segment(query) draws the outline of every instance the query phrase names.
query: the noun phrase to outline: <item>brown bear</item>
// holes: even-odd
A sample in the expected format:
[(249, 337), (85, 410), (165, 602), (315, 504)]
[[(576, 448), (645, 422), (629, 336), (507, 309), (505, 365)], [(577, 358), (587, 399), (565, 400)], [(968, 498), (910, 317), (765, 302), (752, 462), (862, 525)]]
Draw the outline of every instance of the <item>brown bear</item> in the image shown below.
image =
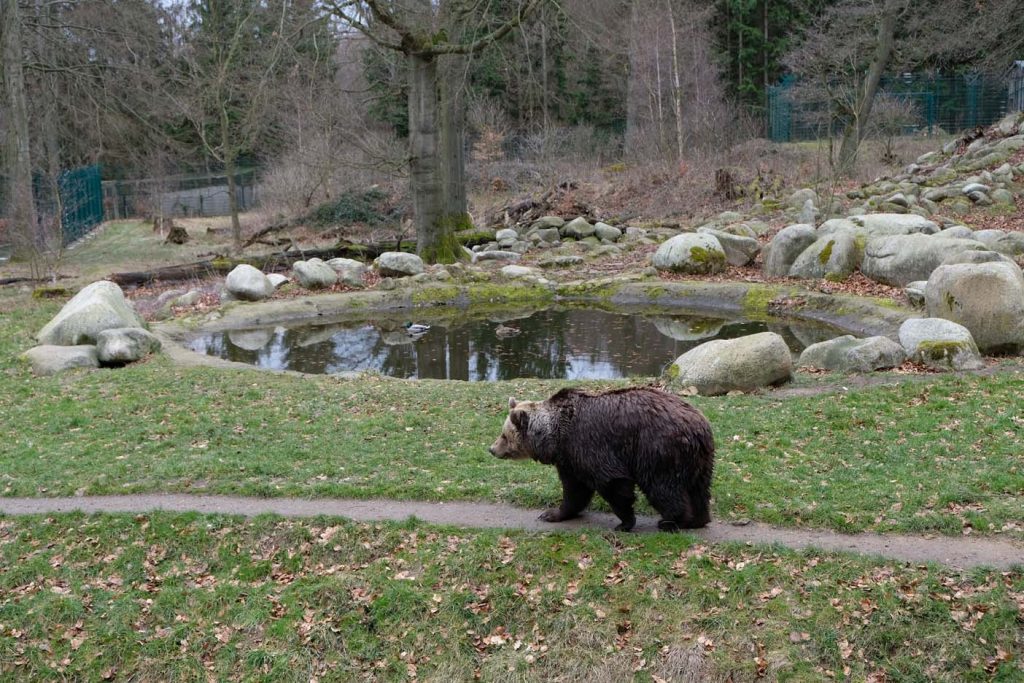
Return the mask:
[(555, 522), (575, 517), (587, 507), (596, 491), (608, 502), (621, 522), (615, 529), (629, 532), (635, 525), (634, 489), (637, 485), (660, 516), (659, 529), (701, 528), (710, 521), (709, 501), (714, 461), (714, 441), (710, 424), (699, 411), (674, 395), (651, 388), (630, 388), (595, 394), (565, 388), (543, 402), (509, 400), (509, 413), (500, 436), (489, 449), (492, 455), (504, 459), (533, 459), (556, 467), (564, 490), (561, 506), (544, 512), (539, 519)]

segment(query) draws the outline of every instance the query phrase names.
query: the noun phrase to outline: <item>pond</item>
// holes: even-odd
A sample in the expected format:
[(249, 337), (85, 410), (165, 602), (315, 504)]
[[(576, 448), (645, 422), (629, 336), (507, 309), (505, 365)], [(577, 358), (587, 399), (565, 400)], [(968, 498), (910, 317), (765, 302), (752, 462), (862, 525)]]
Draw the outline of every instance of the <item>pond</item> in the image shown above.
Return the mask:
[(769, 330), (781, 333), (795, 354), (806, 345), (842, 334), (839, 330), (808, 324), (769, 323), (682, 315), (654, 315), (581, 308), (555, 307), (523, 313), (474, 317), (467, 311), (462, 317), (439, 319), (417, 317), (414, 322), (431, 325), (423, 335), (409, 335), (400, 319), (366, 320), (212, 332), (191, 338), (186, 345), (196, 352), (266, 368), (316, 374), (371, 371), (394, 377), (486, 381), (526, 378), (567, 379), (606, 379), (660, 375), (666, 366), (688, 350), (711, 339), (733, 338)]

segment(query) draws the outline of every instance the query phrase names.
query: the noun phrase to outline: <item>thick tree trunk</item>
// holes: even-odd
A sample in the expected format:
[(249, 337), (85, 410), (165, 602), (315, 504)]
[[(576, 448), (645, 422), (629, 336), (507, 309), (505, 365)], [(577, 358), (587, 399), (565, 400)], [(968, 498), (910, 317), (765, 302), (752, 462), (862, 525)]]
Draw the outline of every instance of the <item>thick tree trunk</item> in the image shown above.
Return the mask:
[(6, 164), (7, 168), (10, 232), (16, 256), (31, 257), (36, 253), (37, 222), (32, 182), (32, 169), (27, 102), (23, 71), (23, 59), (21, 41), (21, 24), (17, 0), (0, 0), (0, 39), (2, 50), (4, 94), (8, 120)]
[(881, 78), (887, 66), (894, 47), (895, 33), (900, 6), (898, 0), (887, 0), (879, 20), (874, 53), (856, 103), (852, 118), (845, 127), (838, 157), (838, 174), (845, 176), (852, 172), (859, 146), (865, 135), (874, 100), (877, 94)]
[(441, 170), (439, 89), (437, 60), (434, 55), (408, 55), (409, 65), (409, 119), (410, 179), (418, 254), (427, 262), (452, 262), (458, 254), (458, 242), (454, 238), (452, 228), (445, 219), (444, 177)]
[(443, 192), (443, 220), (450, 223), (456, 229), (472, 227), (468, 214), (468, 206), (466, 194), (464, 133), (465, 129), (465, 103), (462, 97), (462, 83), (466, 59), (459, 54), (442, 58), (442, 77), (439, 88), (440, 130), (441, 171)]

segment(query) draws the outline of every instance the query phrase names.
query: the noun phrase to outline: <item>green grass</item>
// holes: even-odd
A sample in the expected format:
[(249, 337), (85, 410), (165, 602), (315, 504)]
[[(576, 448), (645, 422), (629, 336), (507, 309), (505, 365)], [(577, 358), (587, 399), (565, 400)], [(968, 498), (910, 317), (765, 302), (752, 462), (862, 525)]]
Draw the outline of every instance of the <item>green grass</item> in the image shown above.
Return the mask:
[[(486, 450), (501, 429), (508, 396), (541, 399), (567, 383), (532, 380), (486, 383), (293, 377), (261, 372), (176, 367), (163, 356), (121, 369), (74, 373), (51, 378), (33, 378), (13, 356), (31, 345), (30, 337), (57, 309), (60, 303), (20, 300), (0, 299), (0, 496), (20, 496), (175, 491), (274, 496), (390, 497), (395, 499), (500, 501), (538, 509), (558, 502), (561, 493), (554, 469), (533, 463), (496, 461)], [(936, 376), (922, 382), (804, 398), (741, 396), (692, 399), (713, 424), (718, 444), (714, 513), (720, 519), (751, 519), (785, 525), (880, 531), (1000, 534), (1021, 539), (1024, 502), (1020, 405), (1024, 405), (1024, 383), (1018, 367), (989, 377)]]
[(328, 519), (299, 521), (155, 513), (141, 516), (115, 515), (0, 518), (0, 678), (31, 680), (232, 680), (263, 681), (434, 680), (539, 681), (766, 680), (1013, 681), (1022, 679), (1024, 576), (1019, 572), (950, 573), (933, 567), (895, 566), (855, 558), (736, 546), (705, 547), (688, 535), (542, 534), (461, 531), (413, 523), (368, 525)]

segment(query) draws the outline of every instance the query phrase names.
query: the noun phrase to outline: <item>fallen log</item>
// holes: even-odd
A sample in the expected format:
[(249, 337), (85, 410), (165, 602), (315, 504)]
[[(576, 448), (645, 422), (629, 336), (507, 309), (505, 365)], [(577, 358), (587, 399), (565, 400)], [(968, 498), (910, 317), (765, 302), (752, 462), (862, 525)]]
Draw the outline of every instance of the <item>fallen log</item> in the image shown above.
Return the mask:
[[(216, 275), (226, 275), (239, 264), (249, 264), (265, 272), (274, 272), (288, 269), (296, 261), (317, 258), (328, 260), (334, 258), (349, 258), (367, 261), (374, 259), (382, 253), (395, 250), (395, 243), (366, 245), (350, 242), (342, 242), (330, 248), (309, 250), (295, 249), (264, 255), (232, 258), (218, 257), (197, 262), (143, 271), (114, 273), (106, 278), (123, 287), (135, 287), (157, 282), (171, 282), (201, 279)], [(407, 241), (400, 244), (403, 251), (415, 251), (415, 243)]]

